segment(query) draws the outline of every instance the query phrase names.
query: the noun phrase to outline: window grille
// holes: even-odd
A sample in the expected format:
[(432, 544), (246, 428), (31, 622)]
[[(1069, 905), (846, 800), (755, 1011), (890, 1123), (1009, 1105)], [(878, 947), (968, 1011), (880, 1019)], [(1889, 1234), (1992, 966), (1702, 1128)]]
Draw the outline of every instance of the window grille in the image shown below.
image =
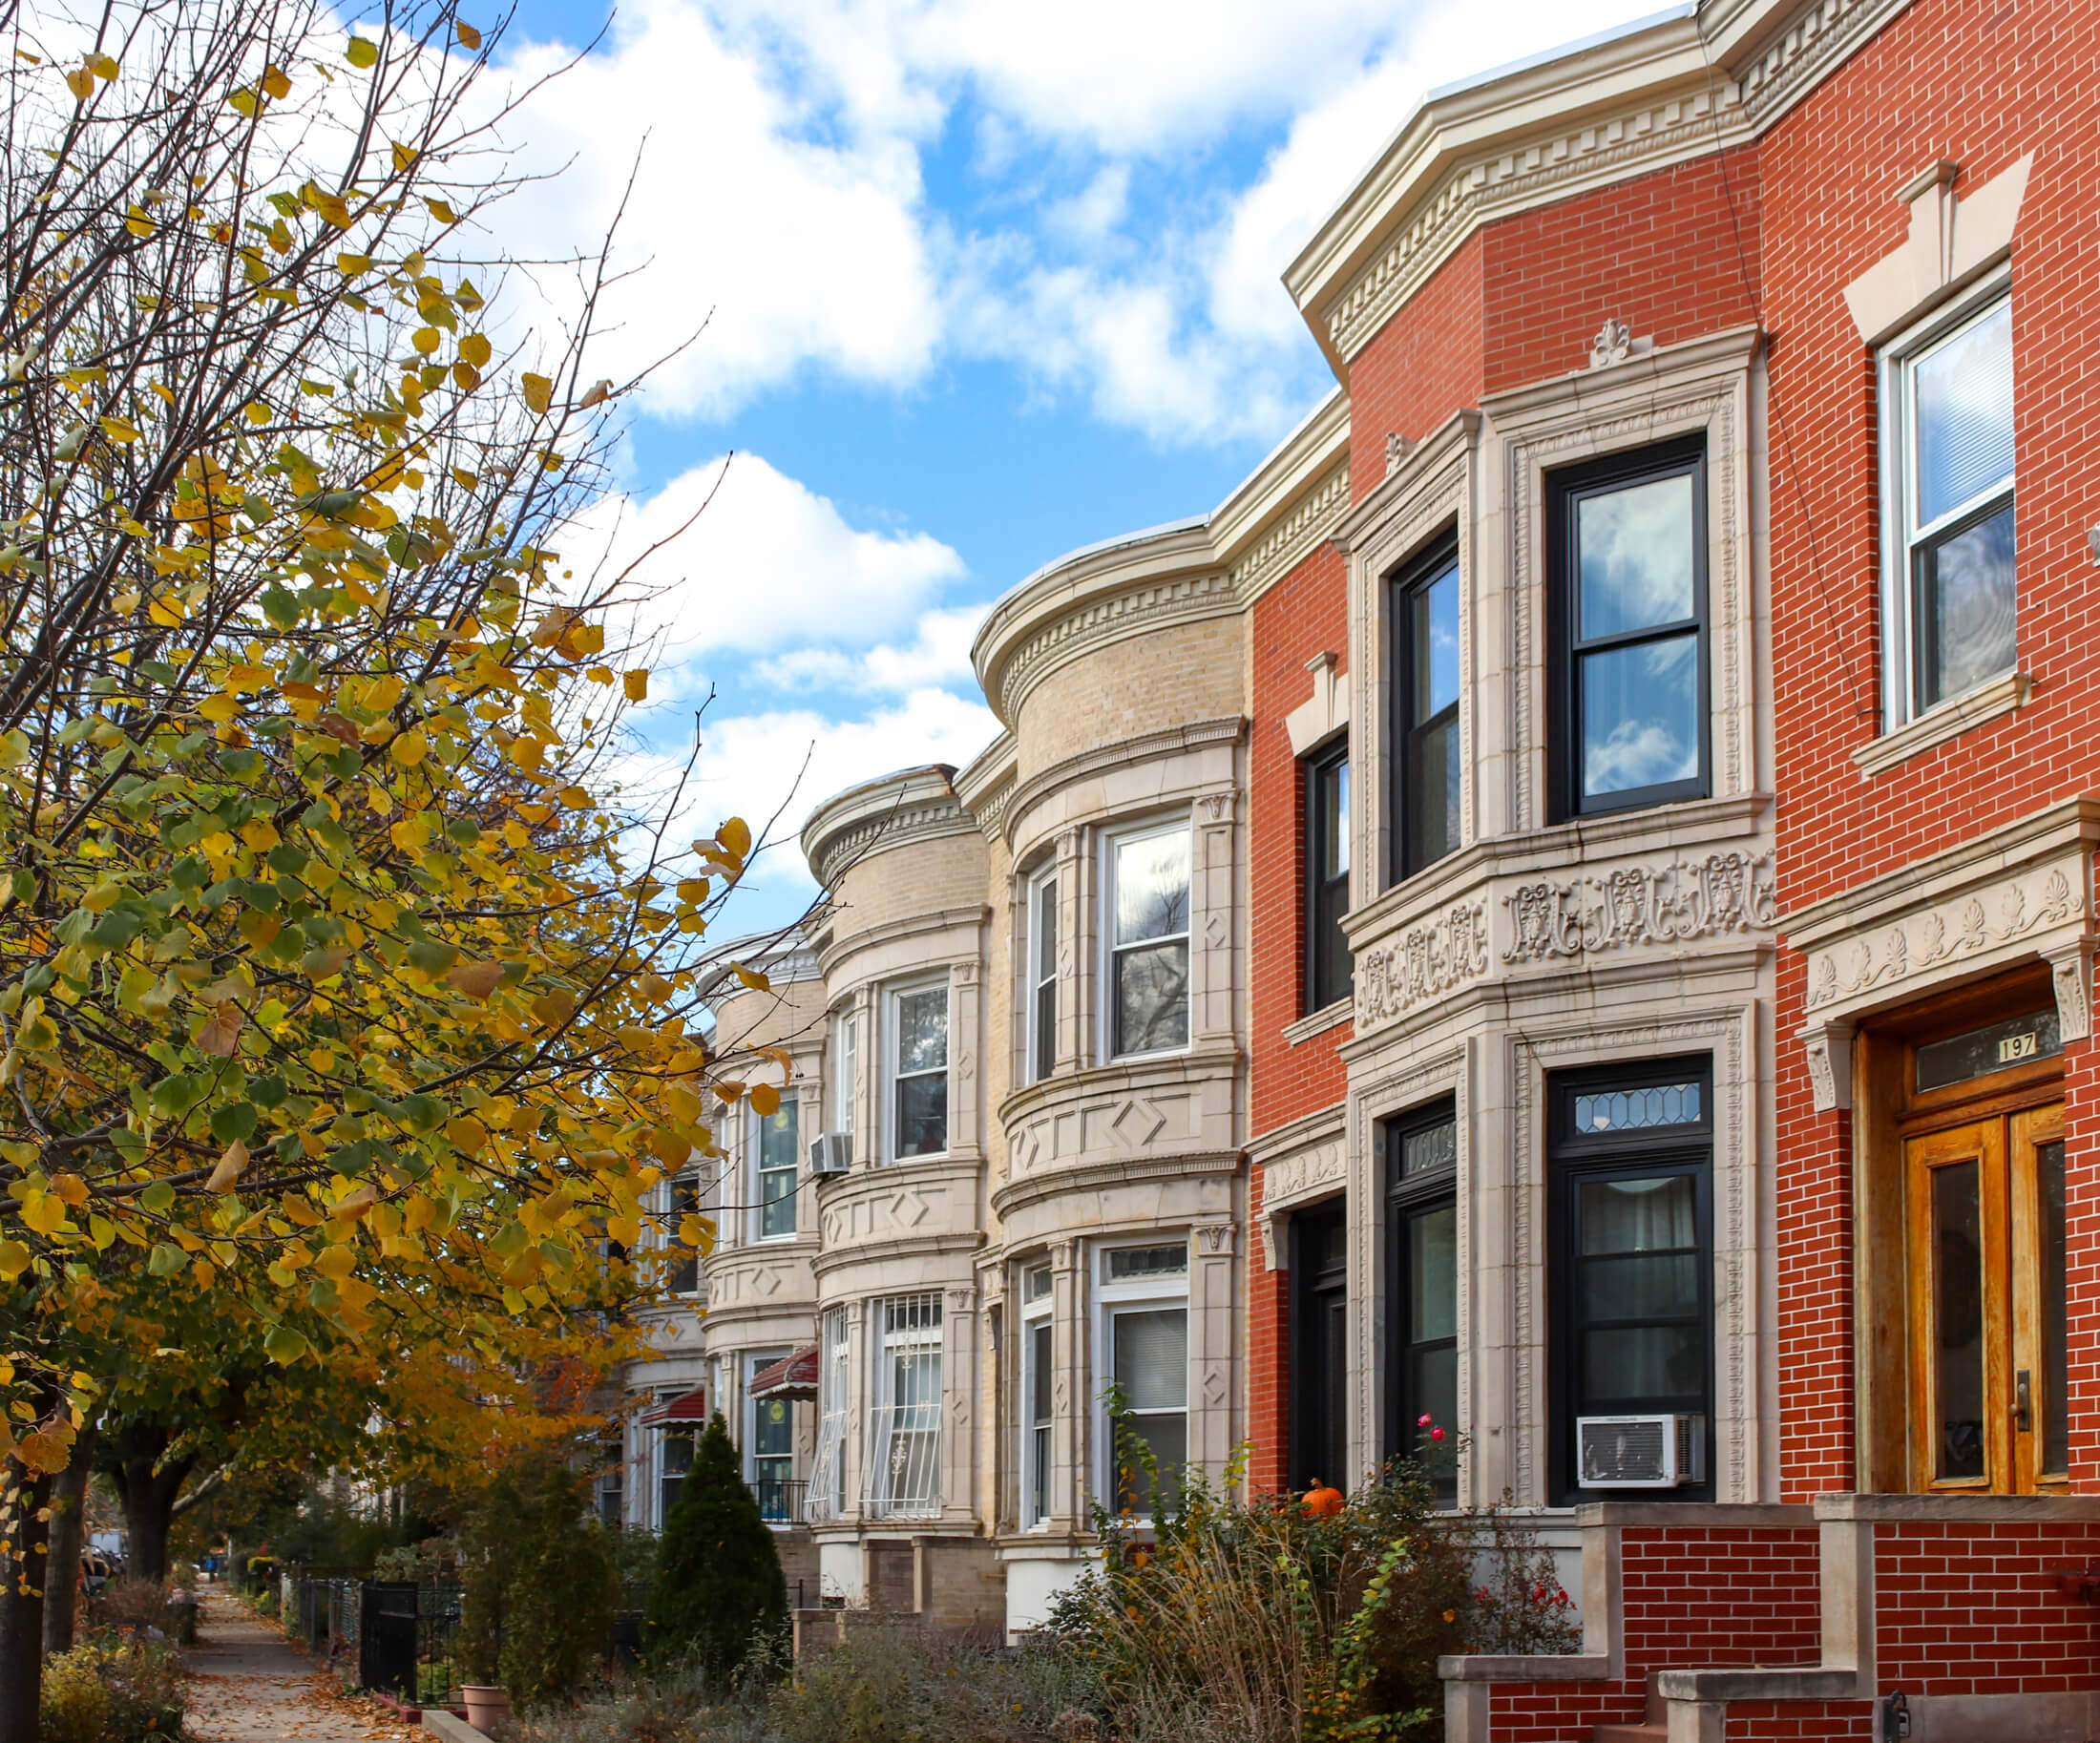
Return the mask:
[(941, 1509), (942, 1311), (940, 1294), (931, 1292), (879, 1300), (872, 1304), (877, 1344), (873, 1378), (874, 1406), (871, 1415), (868, 1475), (863, 1509), (869, 1517), (890, 1519), (937, 1517)]
[(844, 1308), (827, 1309), (820, 1317), (819, 1419), (818, 1438), (810, 1469), (807, 1502), (808, 1515), (812, 1523), (840, 1518), (845, 1504), (844, 1465), (850, 1379), (847, 1319)]

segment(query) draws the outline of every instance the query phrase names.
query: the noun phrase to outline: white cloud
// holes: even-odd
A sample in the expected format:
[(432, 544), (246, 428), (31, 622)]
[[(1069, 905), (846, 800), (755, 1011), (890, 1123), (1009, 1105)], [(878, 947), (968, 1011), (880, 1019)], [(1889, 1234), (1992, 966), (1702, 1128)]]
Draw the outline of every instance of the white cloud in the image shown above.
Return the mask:
[(757, 655), (813, 644), (852, 646), (911, 633), (944, 588), (964, 577), (966, 567), (956, 550), (924, 533), (872, 532), (851, 526), (834, 504), (752, 453), (692, 467), (643, 500), (610, 495), (578, 527), (565, 555), (581, 575), (599, 559), (611, 574), (637, 563), (636, 581), (656, 596), (642, 613), (643, 622), (662, 627), (665, 665), (691, 670), (729, 650)]
[(951, 687), (975, 684), (970, 648), (988, 608), (973, 605), (928, 612), (919, 621), (914, 639), (908, 645), (883, 644), (853, 651), (830, 645), (801, 648), (758, 662), (752, 672), (761, 681), (785, 689), (825, 689), (853, 693), (908, 693), (934, 686)]

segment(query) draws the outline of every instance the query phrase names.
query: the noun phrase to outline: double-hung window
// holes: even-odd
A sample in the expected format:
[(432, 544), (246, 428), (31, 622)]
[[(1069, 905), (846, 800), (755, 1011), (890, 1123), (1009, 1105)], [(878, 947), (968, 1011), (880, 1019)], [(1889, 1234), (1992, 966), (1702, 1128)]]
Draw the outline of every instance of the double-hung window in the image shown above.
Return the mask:
[(1309, 1015), (1349, 996), (1354, 969), (1341, 919), (1349, 905), (1350, 844), (1350, 766), (1346, 740), (1341, 740), (1305, 759), (1305, 798), (1304, 919), (1306, 949), (1304, 1008)]
[(1401, 573), (1394, 584), (1395, 758), (1396, 876), (1409, 877), (1460, 846), (1460, 572), (1456, 540), (1446, 540)]
[(897, 1160), (942, 1154), (948, 1149), (949, 993), (944, 983), (895, 990), (891, 996), (892, 1125), (892, 1157)]
[(1030, 1268), (1022, 1277), (1021, 1336), (1022, 1523), (1030, 1527), (1043, 1524), (1051, 1515), (1050, 1481), (1053, 1451), (1054, 1348), (1052, 1271), (1048, 1266)]
[(784, 1097), (775, 1113), (766, 1117), (753, 1113), (758, 1239), (765, 1240), (792, 1237), (796, 1231), (796, 1191), (798, 1169), (798, 1102)]
[(665, 1256), (664, 1286), (672, 1294), (692, 1294), (698, 1292), (700, 1277), (700, 1259), (697, 1250), (684, 1242), (681, 1229), (685, 1218), (700, 1213), (703, 1190), (698, 1175), (687, 1173), (675, 1177), (665, 1188), (668, 1213), (664, 1234)]
[[(787, 1399), (776, 1397), (748, 1397), (749, 1425), (748, 1453), (749, 1481), (763, 1518), (771, 1523), (801, 1522), (799, 1501), (793, 1480), (794, 1445), (792, 1407)], [(746, 1355), (746, 1383), (778, 1359), (782, 1352)]]
[(813, 1522), (840, 1518), (846, 1504), (846, 1460), (850, 1396), (850, 1351), (846, 1312), (841, 1306), (825, 1309), (819, 1318), (818, 1435), (808, 1487), (808, 1516)]
[(942, 1307), (939, 1293), (923, 1293), (877, 1300), (870, 1308), (877, 1341), (866, 1511), (874, 1518), (937, 1517), (941, 1509)]
[(1454, 1104), (1448, 1099), (1389, 1122), (1382, 1129), (1386, 1180), (1389, 1299), (1387, 1350), (1388, 1447), (1394, 1453), (1420, 1459), (1429, 1467), (1442, 1499), (1455, 1499), (1456, 1485), (1449, 1460), (1463, 1426), (1458, 1420), (1458, 1235), (1457, 1194), (1458, 1130)]
[(1100, 1292), (1107, 1369), (1102, 1387), (1102, 1400), (1120, 1403), (1123, 1445), (1113, 1418), (1103, 1421), (1102, 1438), (1115, 1506), (1144, 1516), (1154, 1509), (1153, 1474), (1168, 1503), (1178, 1494), (1188, 1453), (1187, 1247), (1179, 1245), (1114, 1248), (1102, 1251)]
[(695, 1455), (697, 1436), (690, 1424), (669, 1424), (660, 1432), (658, 1446), (658, 1514), (656, 1524), (660, 1531), (674, 1508), (681, 1493), (685, 1476), (689, 1473)]
[(1984, 306), (1937, 321), (1885, 353), (1882, 373), (1888, 503), (1889, 718), (1897, 724), (2014, 669), (2016, 659), (2013, 386), (2010, 302), (2001, 294)]
[(1189, 996), (1191, 889), (1190, 831), (1185, 823), (1170, 828), (1112, 837), (1107, 844), (1108, 981), (1109, 1054), (1121, 1057), (1165, 1052), (1186, 1046), (1190, 1031)]
[[(838, 1018), (834, 1032), (836, 1044), (830, 1089), (831, 1101), (830, 1130), (850, 1137), (855, 1133), (859, 1064), (860, 1017), (849, 1012)], [(856, 1155), (853, 1159), (856, 1165), (864, 1159)]]
[(1565, 818), (1704, 797), (1709, 791), (1705, 472), (1702, 442), (1693, 438), (1617, 456), (1555, 474), (1549, 481), (1548, 557), (1553, 625), (1555, 725), (1551, 742), (1557, 815)]
[(1026, 985), (1027, 1002), (1027, 1081), (1039, 1082), (1054, 1075), (1058, 1042), (1058, 881), (1053, 872), (1040, 876), (1029, 886)]

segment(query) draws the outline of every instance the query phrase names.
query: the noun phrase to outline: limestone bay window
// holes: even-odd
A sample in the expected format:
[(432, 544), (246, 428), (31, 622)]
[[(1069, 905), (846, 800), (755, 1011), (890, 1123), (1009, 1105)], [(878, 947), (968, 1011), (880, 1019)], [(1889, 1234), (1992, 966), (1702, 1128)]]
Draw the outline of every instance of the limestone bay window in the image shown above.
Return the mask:
[(1555, 730), (1549, 735), (1556, 814), (1567, 818), (1705, 797), (1710, 791), (1706, 575), (1707, 561), (1704, 442), (1695, 438), (1610, 456), (1554, 473), (1548, 481), (1547, 587), (1553, 654), (1548, 673)]
[(1121, 1058), (1180, 1050), (1187, 1045), (1190, 1033), (1189, 986), (1191, 894), (1190, 830), (1185, 822), (1167, 827), (1132, 830), (1108, 836), (1104, 842), (1106, 1026), (1107, 1056)]
[(1549, 1243), (1553, 1487), (1561, 1504), (1606, 1496), (1638, 1475), (1626, 1448), (1666, 1436), (1679, 1451), (1680, 1479), (1667, 1499), (1711, 1500), (1713, 1381), (1712, 1171), (1713, 1127), (1711, 1061), (1699, 1057), (1555, 1074), (1549, 1081)]
[(1188, 1250), (1185, 1243), (1108, 1248), (1100, 1252), (1100, 1347), (1105, 1359), (1097, 1379), (1101, 1400), (1102, 1493), (1140, 1516), (1149, 1515), (1153, 1502), (1151, 1476), (1117, 1444), (1110, 1399), (1120, 1400), (1124, 1429), (1146, 1448), (1160, 1485), (1169, 1496), (1178, 1493), (1188, 1456)]

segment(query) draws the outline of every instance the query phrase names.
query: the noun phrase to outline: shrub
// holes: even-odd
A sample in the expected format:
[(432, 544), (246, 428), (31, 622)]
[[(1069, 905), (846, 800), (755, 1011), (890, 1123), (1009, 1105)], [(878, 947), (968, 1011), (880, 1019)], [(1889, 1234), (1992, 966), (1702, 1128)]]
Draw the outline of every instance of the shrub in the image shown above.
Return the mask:
[(185, 1682), (179, 1655), (168, 1647), (149, 1644), (88, 1642), (48, 1661), (45, 1666), (40, 1724), (44, 1743), (172, 1743), (182, 1732)]
[(522, 1456), (501, 1471), (477, 1501), (461, 1546), (462, 1611), (454, 1645), (462, 1683), (500, 1683), (522, 1711), (566, 1700), (597, 1673), (610, 1634), (619, 1584), (611, 1545), (592, 1512), (590, 1483), (553, 1453), (538, 1451)]
[(800, 1667), (795, 1681), (776, 1691), (768, 1711), (774, 1732), (786, 1743), (1046, 1743), (1070, 1733), (1060, 1722), (1094, 1696), (1094, 1683), (1082, 1669), (1041, 1650), (1007, 1654), (992, 1644), (934, 1634), (905, 1624), (874, 1624), (849, 1636), (847, 1642)]
[(643, 1657), (660, 1669), (688, 1658), (704, 1671), (725, 1678), (742, 1667), (755, 1638), (779, 1635), (786, 1628), (786, 1586), (773, 1538), (743, 1476), (723, 1418), (718, 1412), (708, 1424), (663, 1528), (642, 1634)]
[(89, 1603), (87, 1618), (90, 1628), (135, 1635), (152, 1628), (172, 1639), (178, 1635), (184, 1621), (171, 1603), (169, 1590), (154, 1581), (129, 1578), (112, 1582)]

